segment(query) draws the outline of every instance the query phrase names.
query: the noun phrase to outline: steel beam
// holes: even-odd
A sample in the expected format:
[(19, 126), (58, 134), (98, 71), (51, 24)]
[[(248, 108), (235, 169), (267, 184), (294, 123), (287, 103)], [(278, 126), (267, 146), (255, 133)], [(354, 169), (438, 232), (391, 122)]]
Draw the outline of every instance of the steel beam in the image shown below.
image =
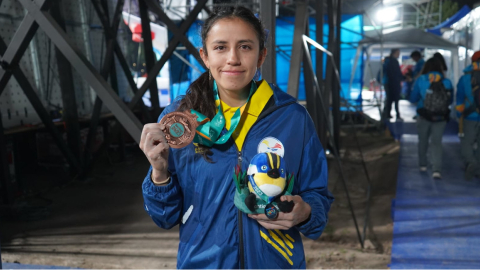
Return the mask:
[(266, 45), (267, 51), (267, 55), (264, 63), (261, 69), (262, 79), (264, 79), (268, 82), (276, 84), (276, 42), (275, 37), (276, 17), (276, 13), (275, 11), (276, 7), (275, 0), (261, 0), (260, 3), (260, 12), (262, 21), (264, 24), (266, 29), (269, 31), (268, 38)]
[[(4, 54), (0, 62), (1, 69), (0, 70), (0, 95), (1, 95), (7, 84), (12, 74), (11, 72), (18, 64), (25, 51), (33, 38), (38, 28), (38, 25), (32, 17), (27, 13), (24, 18), (17, 30)], [(25, 4), (38, 6), (39, 10), (47, 10), (51, 1), (43, 0), (38, 0), (36, 5), (30, 1)]]
[(318, 135), (318, 120), (317, 113), (319, 104), (317, 104), (316, 94), (314, 87), (314, 79), (312, 74), (314, 74), (310, 67), (308, 63), (309, 59), (307, 58), (310, 56), (305, 53), (303, 55), (303, 71), (305, 83), (306, 106), (307, 110), (309, 113), (311, 118), (315, 125)]
[[(33, 17), (38, 24), (73, 65), (81, 76), (85, 79), (96, 92), (118, 120), (130, 134), (135, 141), (139, 142), (142, 128), (142, 124), (115, 93), (105, 80), (100, 75), (55, 21), (48, 13), (40, 9), (39, 5), (31, 5), (32, 0), (19, 0), (24, 7), (28, 11), (28, 16)], [(36, 2), (41, 0), (36, 0)]]
[[(112, 39), (114, 40), (114, 48), (115, 54), (126, 76), (128, 82), (134, 94), (135, 94), (139, 91), (137, 86), (134, 80), (127, 62), (119, 45), (116, 39)], [(97, 14), (100, 19), (106, 35), (111, 37), (115, 34), (112, 33), (107, 20), (104, 19), (105, 16), (103, 12), (96, 3), (92, 0), (92, 3), (94, 3), (94, 7), (97, 6), (96, 8)], [(116, 20), (115, 15), (113, 20), (112, 25), (118, 25), (117, 20), (120, 20), (121, 16), (119, 16)], [(145, 106), (143, 103), (142, 96), (140, 96), (139, 102), (142, 103), (142, 106), (145, 110)], [(119, 6), (117, 2), (117, 12), (118, 12)], [(123, 2), (125, 0), (120, 0), (121, 1)], [(132, 106), (131, 109), (135, 106)], [(121, 11), (119, 14), (121, 15)], [(120, 9), (121, 10), (121, 6)]]
[(201, 58), (197, 49), (188, 39), (183, 33), (182, 35), (180, 29), (176, 25), (161, 8), (158, 4), (159, 3), (152, 0), (144, 0), (147, 5), (149, 10), (157, 14), (162, 22), (166, 24), (167, 28), (175, 35), (179, 35), (180, 41), (186, 48), (196, 59), (204, 68), (206, 68)]
[[(315, 96), (317, 103), (324, 102), (323, 107), (328, 108), (329, 104), (328, 102), (330, 98), (330, 88), (325, 86), (323, 77), (324, 69), (323, 63), (324, 61), (324, 53), (320, 51), (316, 51), (315, 57), (316, 63), (316, 76), (318, 81), (319, 89), (318, 94)], [(316, 40), (319, 44), (323, 46), (324, 31), (323, 30), (325, 9), (323, 0), (315, 0), (316, 14)], [(323, 111), (317, 109), (317, 120), (318, 122), (317, 131), (320, 140), (325, 150), (327, 148), (328, 140), (327, 136), (328, 132), (328, 123), (324, 120), (329, 118), (320, 117)]]
[[(333, 140), (337, 149), (339, 149), (340, 131), (340, 94), (341, 88), (340, 81), (333, 80), (332, 94), (332, 104), (333, 126)], [(336, 65), (338, 72), (340, 72), (340, 52), (341, 44), (340, 40), (341, 26), (341, 0), (336, 0), (335, 11), (335, 23), (334, 25), (335, 29), (335, 33), (334, 48), (335, 46), (334, 54)]]
[(3, 130), (2, 116), (0, 111), (0, 127), (2, 127), (2, 132), (0, 132), (0, 177), (1, 175), (0, 182), (1, 188), (2, 194), (1, 192), (2, 203), (7, 205), (13, 202), (13, 194), (11, 184), (7, 153), (6, 139)]
[[(96, 0), (92, 0), (92, 3), (97, 13), (98, 17), (102, 18), (101, 22), (105, 30), (104, 32), (106, 40), (106, 54), (104, 58), (103, 65), (100, 74), (107, 81), (111, 70), (112, 70), (114, 59), (114, 51), (117, 32), (120, 21), (118, 18), (118, 13), (122, 14), (122, 9), (124, 0), (119, 0), (115, 9), (114, 18), (111, 27), (109, 24), (109, 14), (108, 3), (102, 1), (103, 10)], [(96, 133), (99, 121), (101, 110), (103, 103), (101, 99), (97, 96), (95, 100), (92, 116), (90, 120), (90, 125), (85, 146), (84, 159), (84, 164), (85, 172), (87, 171), (89, 166), (92, 152), (91, 149)], [(116, 82), (116, 76), (111, 79), (112, 83), (112, 87), (118, 95), (118, 90), (112, 82)]]
[[(27, 97), (48, 131), (49, 131), (58, 147), (67, 160), (70, 165), (71, 166), (79, 171), (81, 167), (79, 162), (73, 153), (68, 147), (57, 128), (55, 126), (49, 114), (38, 97), (34, 88), (29, 82), (27, 78), (21, 69), (18, 67), (13, 70), (13, 75), (18, 84), (22, 89), (26, 97)], [(0, 53), (4, 53), (7, 47), (4, 41), (0, 37)]]
[[(144, 0), (138, 0), (141, 22), (143, 43), (145, 54), (146, 71), (147, 75), (153, 67), (156, 59), (154, 54), (151, 36), (150, 19), (149, 19), (147, 6)], [(158, 88), (156, 79), (149, 84), (150, 95), (150, 99), (153, 110), (155, 115), (160, 114), (160, 108), (159, 101)]]
[(160, 59), (148, 74), (146, 80), (142, 86), (132, 99), (129, 105), (130, 108), (133, 108), (141, 99), (145, 93), (150, 84), (155, 80), (157, 75), (166, 62), (174, 52), (181, 39), (180, 35), (184, 35), (195, 20), (205, 5), (208, 0), (199, 0), (194, 8), (190, 13), (186, 19), (181, 25), (179, 29), (179, 33), (175, 34), (173, 38), (169, 43), (167, 48)]
[[(50, 133), (52, 135), (53, 139), (71, 167), (76, 169), (76, 170), (80, 171), (81, 167), (79, 162), (73, 153), (69, 148), (63, 139), (61, 134), (55, 126), (49, 114), (36, 94), (38, 91), (30, 84), (28, 79), (18, 65), (9, 72), (14, 76), (14, 77), (21, 88), (34, 109), (42, 121), (42, 122), (46, 128)], [(5, 42), (0, 37), (0, 54), (5, 55), (8, 48)], [(1, 123), (1, 118), (0, 121), (0, 126), (2, 126)]]
[(298, 94), (300, 75), (301, 66), (303, 58), (303, 48), (302, 37), (305, 31), (307, 23), (308, 15), (308, 3), (304, 0), (299, 0), (297, 3), (296, 8), (294, 28), (294, 32), (292, 44), (292, 53), (290, 61), (290, 67), (288, 85), (287, 89), (287, 93), (294, 97), (294, 98), (298, 98)]
[[(333, 0), (327, 0), (328, 28), (329, 28), (328, 35), (328, 50), (333, 54), (336, 48), (334, 47), (335, 31), (334, 29), (335, 17), (333, 5)], [(327, 99), (323, 101), (329, 105), (325, 108), (330, 108), (331, 102), (331, 95), (333, 95), (334, 79), (333, 62), (332, 57), (327, 57), (326, 73), (325, 82), (325, 89), (330, 89), (326, 91)], [(325, 112), (329, 114), (327, 116), (329, 120), (331, 112), (329, 109)], [(328, 135), (333, 137), (333, 134)], [(334, 141), (332, 140), (327, 140), (328, 141)], [(331, 130), (330, 128), (327, 130)]]
[[(78, 111), (75, 92), (75, 88), (73, 80), (72, 68), (70, 63), (57, 46), (55, 49), (59, 77), (60, 87), (63, 105), (63, 115), (62, 117), (65, 122), (66, 127), (67, 141), (69, 147), (72, 151), (75, 157), (79, 158), (81, 163), (81, 150), (80, 129), (78, 119)], [(65, 22), (61, 11), (60, 0), (53, 0), (50, 12), (52, 16), (60, 27), (65, 31)]]
[(76, 169), (79, 172), (81, 172), (81, 167), (78, 158), (64, 140), (60, 132), (54, 124), (49, 114), (43, 105), (36, 93), (37, 92), (34, 88), (29, 82), (28, 79), (21, 70), (18, 68), (13, 71), (13, 75), (19, 85), (22, 89), (25, 95), (28, 99), (45, 126), (52, 136), (55, 142), (71, 167)]

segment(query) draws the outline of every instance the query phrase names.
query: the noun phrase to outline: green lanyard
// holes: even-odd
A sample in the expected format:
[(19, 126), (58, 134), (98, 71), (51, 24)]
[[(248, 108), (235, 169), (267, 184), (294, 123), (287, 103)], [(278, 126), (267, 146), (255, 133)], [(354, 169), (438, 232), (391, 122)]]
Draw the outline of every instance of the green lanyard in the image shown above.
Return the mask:
[[(220, 134), (225, 126), (225, 117), (223, 111), (221, 107), (221, 103), (219, 98), (217, 85), (215, 81), (213, 83), (213, 89), (215, 100), (219, 104), (217, 107), (217, 114), (210, 121), (206, 116), (195, 110), (191, 109), (191, 113), (198, 115), (197, 122), (203, 122), (206, 118), (208, 122), (204, 124), (197, 127), (195, 136), (193, 140), (195, 142), (206, 146), (211, 147), (215, 144), (223, 144), (228, 141), (228, 140), (238, 125), (240, 121), (241, 115), (241, 107), (236, 110), (231, 120), (230, 130), (224, 134), (219, 138)], [(247, 103), (257, 88), (256, 84), (252, 79), (249, 95), (246, 102)]]

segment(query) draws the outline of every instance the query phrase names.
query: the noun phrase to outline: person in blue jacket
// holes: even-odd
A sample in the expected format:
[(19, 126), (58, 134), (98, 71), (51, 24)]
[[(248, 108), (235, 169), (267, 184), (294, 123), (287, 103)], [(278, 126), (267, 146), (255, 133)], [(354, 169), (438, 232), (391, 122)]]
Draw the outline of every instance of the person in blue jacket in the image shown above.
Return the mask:
[(472, 73), (476, 70), (480, 70), (480, 51), (476, 51), (472, 56), (472, 65), (467, 66), (464, 70), (464, 75), (459, 80), (457, 86), (456, 103), (457, 115), (459, 119), (459, 130), (461, 146), (461, 153), (466, 166), (465, 175), (466, 180), (471, 180), (474, 176), (479, 174), (480, 166), (480, 149), (474, 147), (474, 143), (480, 144), (480, 116), (477, 110), (477, 106), (472, 93)]
[(424, 65), (425, 61), (423, 58), (421, 53), (417, 50), (414, 50), (410, 55), (411, 59), (416, 63), (412, 70), (405, 76), (407, 77), (404, 86), (406, 89), (406, 98), (410, 100), (411, 91), (413, 90), (413, 86), (414, 82), (419, 75), (420, 75)]
[[(424, 117), (418, 114), (417, 113), (418, 145), (418, 150), (420, 171), (427, 172), (427, 151), (430, 147), (431, 152), (432, 174), (433, 179), (441, 179), (442, 151), (442, 139), (448, 118), (448, 112), (447, 115), (435, 121), (428, 120)], [(452, 104), (453, 88), (451, 81), (444, 77), (442, 65), (436, 58), (429, 58), (426, 62), (422, 70), (421, 74), (417, 79), (414, 84), (410, 99), (411, 103), (417, 103), (417, 112), (424, 108), (424, 103), (427, 94), (431, 94), (432, 90), (430, 88), (433, 81), (441, 81), (447, 93), (448, 99), (448, 104)], [(429, 140), (431, 141), (429, 147)]]
[(410, 56), (412, 60), (416, 63), (412, 71), (412, 79), (414, 80), (419, 76), (421, 75), (421, 72), (425, 63), (425, 61), (422, 56), (422, 54), (418, 51), (416, 50), (412, 52)]
[[(161, 124), (146, 124), (142, 132), (140, 146), (151, 165), (142, 186), (145, 209), (159, 227), (166, 229), (179, 225), (180, 237), (177, 259), (177, 268), (226, 268), (230, 269), (247, 268), (307, 268), (301, 234), (312, 239), (319, 238), (327, 223), (329, 211), (333, 198), (327, 188), (328, 174), (325, 154), (316, 132), (314, 124), (305, 108), (297, 103), (295, 99), (264, 80), (256, 82), (252, 80), (256, 72), (261, 66), (266, 56), (264, 27), (249, 9), (238, 6), (221, 8), (214, 11), (204, 23), (201, 34), (203, 43), (200, 54), (208, 70), (192, 83), (186, 95), (176, 100), (162, 112), (159, 119), (171, 112), (193, 109), (212, 119), (226, 119), (221, 134), (230, 136), (226, 142), (207, 145), (195, 140), (183, 148), (169, 148)], [(287, 171), (296, 175), (291, 196), (281, 196), (281, 200), (294, 202), (293, 211), (286, 213), (281, 212), (276, 219), (271, 220), (264, 214), (246, 214), (237, 209), (234, 203), (236, 188), (232, 177), (234, 168), (238, 166), (245, 172), (256, 153), (273, 152), (283, 157)]]
[(383, 118), (386, 119), (392, 118), (391, 113), (392, 103), (395, 103), (396, 116), (397, 120), (401, 121), (402, 119), (400, 115), (399, 105), (399, 101), (401, 93), (401, 82), (404, 78), (399, 65), (398, 59), (400, 55), (400, 49), (392, 49), (390, 55), (385, 58), (383, 65), (383, 77), (382, 82), (384, 86), (386, 94), (386, 98), (385, 103), (383, 114)]

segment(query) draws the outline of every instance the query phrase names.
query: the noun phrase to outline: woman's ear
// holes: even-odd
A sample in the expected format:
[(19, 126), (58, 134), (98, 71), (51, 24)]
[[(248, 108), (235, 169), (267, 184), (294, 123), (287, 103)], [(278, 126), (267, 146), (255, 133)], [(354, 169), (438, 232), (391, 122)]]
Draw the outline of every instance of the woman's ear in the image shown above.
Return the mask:
[(204, 48), (200, 48), (199, 52), (200, 56), (202, 59), (204, 63), (207, 68), (208, 70), (209, 68), (209, 66), (208, 57), (206, 53), (207, 52), (202, 49)]
[(265, 47), (260, 53), (259, 58), (257, 64), (257, 68), (260, 68), (263, 64), (266, 58), (267, 54), (267, 50)]

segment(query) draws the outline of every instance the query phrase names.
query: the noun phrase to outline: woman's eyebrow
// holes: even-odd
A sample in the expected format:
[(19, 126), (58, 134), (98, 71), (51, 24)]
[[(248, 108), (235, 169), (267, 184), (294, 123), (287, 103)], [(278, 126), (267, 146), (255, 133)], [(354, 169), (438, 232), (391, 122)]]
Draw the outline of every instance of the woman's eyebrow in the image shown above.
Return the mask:
[(243, 39), (245, 40), (240, 40), (236, 43), (254, 43), (254, 41), (250, 39)]
[(221, 44), (225, 44), (229, 42), (221, 40), (220, 40), (216, 40), (211, 43)]
[[(250, 39), (244, 39), (237, 41), (237, 43), (254, 43), (254, 41)], [(212, 42), (212, 43), (217, 44), (225, 44), (229, 42), (222, 40), (215, 40), (213, 41)]]

